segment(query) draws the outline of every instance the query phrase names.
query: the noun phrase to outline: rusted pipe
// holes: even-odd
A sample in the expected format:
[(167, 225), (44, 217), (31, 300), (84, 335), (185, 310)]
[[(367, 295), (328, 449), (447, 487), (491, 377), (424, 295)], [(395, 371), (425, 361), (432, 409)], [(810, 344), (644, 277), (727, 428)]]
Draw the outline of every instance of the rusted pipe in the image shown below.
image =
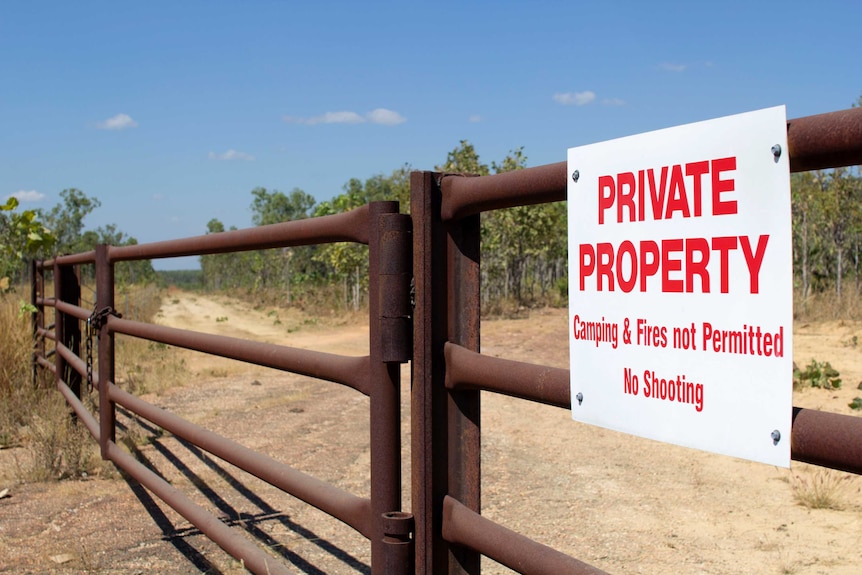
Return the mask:
[(55, 307), (58, 310), (77, 319), (85, 321), (90, 317), (92, 311), (64, 301), (57, 301)]
[(185, 420), (173, 414), (146, 402), (109, 382), (106, 387), (110, 400), (141, 416), (177, 436), (240, 468), (266, 482), (329, 514), (362, 533), (366, 538), (370, 538), (370, 501), (354, 495), (301, 472), (233, 441)]
[(215, 516), (194, 502), (178, 489), (172, 486), (121, 449), (114, 442), (108, 442), (107, 457), (124, 470), (133, 478), (159, 497), (229, 554), (241, 562), (244, 567), (259, 575), (290, 575), (291, 571), (253, 544), (243, 536), (223, 523)]
[(862, 418), (834, 413), (794, 407), (791, 440), (792, 459), (796, 460), (862, 475)]
[[(444, 222), (457, 220), (473, 214), (496, 209), (566, 200), (568, 176), (566, 161), (510, 172), (480, 177), (466, 177), (458, 175), (442, 176), (441, 186), (443, 199), (441, 209), (441, 217)], [(862, 164), (862, 107), (788, 120), (787, 129), (791, 172), (797, 172)]]
[[(98, 331), (98, 370), (100, 375), (99, 386), (100, 443), (100, 451), (102, 459), (108, 459), (109, 447), (115, 444), (116, 416), (115, 406), (109, 395), (107, 382), (115, 382), (115, 368), (114, 335), (103, 322)], [(109, 245), (99, 245), (96, 249), (96, 272), (97, 310), (114, 309), (114, 267), (109, 258)]]
[(384, 546), (382, 572), (387, 575), (412, 575), (414, 571), (414, 547), (413, 543), (414, 519), (412, 514), (403, 512), (384, 513), (383, 542)]
[(451, 496), (446, 496), (443, 502), (443, 537), (449, 542), (473, 549), (502, 564), (524, 575), (557, 575), (561, 574), (582, 575), (608, 575), (603, 571), (508, 529), (472, 511)]
[(294, 246), (350, 241), (364, 244), (368, 243), (368, 219), (369, 209), (367, 205), (345, 213), (280, 223), (250, 228), (179, 239), (130, 246), (112, 247), (110, 251), (111, 262), (211, 254), (233, 251), (242, 251)]
[(412, 221), (408, 215), (392, 213), (382, 215), (380, 219), (379, 238), (380, 256), (379, 283), (379, 309), (380, 335), (382, 346), (382, 361), (387, 362), (405, 363), (412, 358), (412, 309), (410, 301), (410, 285), (412, 277)]
[(109, 317), (107, 321), (108, 329), (113, 333), (120, 333), (140, 338), (272, 368), (279, 369), (346, 385), (366, 395), (369, 393), (369, 356), (352, 357), (290, 347), (180, 329), (117, 318)]
[[(73, 368), (79, 375), (86, 377), (86, 363), (77, 355), (63, 344), (57, 343), (55, 348), (58, 353), (62, 355), (67, 365)], [(95, 373), (94, 378), (95, 380)]]
[(37, 357), (37, 363), (41, 366), (47, 369), (54, 375), (56, 375), (56, 366), (45, 358), (40, 356), (41, 357)]
[(86, 409), (81, 401), (65, 383), (61, 381), (57, 385), (59, 390), (74, 411), (79, 421), (81, 421), (95, 440), (99, 442), (99, 424), (91, 413)]
[(48, 262), (66, 266), (66, 265), (95, 264), (96, 254), (95, 250), (81, 253), (58, 256), (53, 260), (48, 260)]
[(56, 341), (56, 337), (54, 331), (48, 331), (47, 329), (39, 328), (37, 331), (37, 336), (54, 341)]
[(790, 168), (792, 172), (797, 172), (862, 164), (862, 108), (854, 108), (845, 110), (793, 119), (787, 122), (788, 142), (790, 157)]
[(557, 407), (570, 408), (570, 381), (569, 370), (485, 356), (447, 341), (444, 348), (447, 369), (446, 374), (446, 387), (452, 389), (477, 389), (499, 393)]

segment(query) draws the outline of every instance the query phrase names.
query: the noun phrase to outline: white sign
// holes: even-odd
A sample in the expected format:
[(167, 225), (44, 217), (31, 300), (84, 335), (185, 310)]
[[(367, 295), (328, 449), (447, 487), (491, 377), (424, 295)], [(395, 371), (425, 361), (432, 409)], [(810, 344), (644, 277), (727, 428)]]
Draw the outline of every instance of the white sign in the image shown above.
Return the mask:
[(792, 257), (790, 191), (785, 110), (784, 106), (568, 149), (569, 328), (573, 419), (640, 436), (789, 468), (792, 397)]

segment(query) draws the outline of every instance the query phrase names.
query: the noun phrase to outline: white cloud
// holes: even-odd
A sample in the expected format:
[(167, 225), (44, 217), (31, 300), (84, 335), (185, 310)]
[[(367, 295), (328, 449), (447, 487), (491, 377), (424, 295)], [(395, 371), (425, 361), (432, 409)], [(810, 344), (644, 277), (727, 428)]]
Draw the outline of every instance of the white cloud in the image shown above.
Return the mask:
[(37, 202), (45, 198), (45, 195), (35, 190), (20, 190), (10, 195), (5, 198), (14, 197), (21, 202)]
[(365, 114), (364, 116), (352, 111), (347, 111), (327, 112), (319, 116), (307, 117), (308, 118), (289, 116), (285, 116), (283, 120), (290, 123), (309, 125), (324, 124), (359, 124), (368, 122), (378, 124), (390, 126), (397, 125), (406, 122), (406, 118), (397, 112), (383, 108), (377, 108)]
[(212, 160), (229, 161), (233, 160), (254, 161), (254, 156), (250, 154), (232, 149), (230, 149), (225, 152), (220, 154), (213, 152), (208, 152), (208, 158)]
[(305, 123), (312, 125), (317, 123), (332, 124), (338, 124), (342, 123), (351, 124), (362, 123), (366, 120), (357, 113), (350, 111), (340, 111), (338, 112), (328, 112), (320, 116), (308, 119)]
[(686, 70), (688, 66), (684, 64), (680, 64), (667, 62), (663, 62), (665, 63), (660, 64), (660, 69), (671, 72), (682, 72)]
[(134, 128), (138, 126), (137, 122), (132, 119), (129, 115), (120, 113), (102, 122), (99, 122), (96, 126), (97, 128), (107, 130), (121, 130), (129, 128)]
[(468, 121), (471, 123), (477, 123), (481, 122), (483, 118), (479, 115), (478, 114), (474, 114), (474, 115), (469, 116)]
[(580, 106), (588, 104), (594, 101), (597, 95), (592, 91), (588, 91), (578, 92), (556, 93), (553, 96), (554, 101), (563, 105), (573, 105)]
[(400, 124), (406, 122), (406, 118), (394, 111), (383, 108), (377, 108), (366, 114), (367, 119), (372, 123), (386, 125), (390, 126)]
[(625, 101), (619, 98), (607, 98), (602, 100), (602, 105), (611, 106), (625, 106)]

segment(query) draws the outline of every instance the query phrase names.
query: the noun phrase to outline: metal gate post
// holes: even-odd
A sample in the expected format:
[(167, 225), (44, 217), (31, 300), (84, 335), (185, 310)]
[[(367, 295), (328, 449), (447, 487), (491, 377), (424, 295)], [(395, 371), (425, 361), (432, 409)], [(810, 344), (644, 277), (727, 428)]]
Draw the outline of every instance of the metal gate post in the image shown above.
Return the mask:
[[(448, 234), (447, 254), (449, 273), (448, 284), (449, 308), (448, 340), (472, 351), (479, 352), (480, 296), (480, 215), (476, 214), (447, 224)], [(449, 478), (448, 493), (471, 510), (479, 513), (481, 508), (481, 481), (480, 390), (450, 390), (448, 396), (449, 456), (448, 460)], [(450, 547), (450, 574), (478, 574), (480, 570), (480, 553), (463, 547)]]
[[(108, 460), (109, 443), (115, 442), (115, 405), (109, 398), (109, 384), (114, 382), (115, 377), (114, 364), (114, 334), (108, 327), (109, 317), (105, 317), (101, 324), (98, 335), (98, 380), (100, 427), (100, 449), (102, 459)], [(109, 255), (110, 246), (102, 244), (95, 247), (96, 286), (97, 292), (96, 310), (100, 311), (109, 308), (114, 309), (114, 268)]]
[(36, 260), (31, 260), (30, 267), (31, 304), (35, 309), (31, 316), (33, 343), (32, 371), (33, 385), (35, 387), (38, 381), (39, 366), (37, 357), (45, 357), (45, 342), (43, 337), (40, 337), (38, 331), (44, 327), (44, 306), (39, 303), (39, 299), (44, 299), (44, 271)]
[(410, 538), (412, 516), (401, 512), (400, 370), (400, 365), (410, 359), (410, 313), (409, 306), (410, 256), (410, 217), (398, 213), (398, 202), (375, 202), (370, 204), (369, 257), (369, 288), (371, 387), (370, 412), (372, 547), (372, 575), (407, 575), (412, 571)]
[(479, 553), (466, 549), (450, 547), (442, 537), (442, 509), (445, 496), (451, 495), (477, 513), (480, 505), (479, 430), (479, 395), (476, 391), (448, 393), (445, 386), (444, 344), (449, 340), (478, 351), (479, 277), (479, 220), (477, 216), (446, 226), (441, 219), (441, 175), (429, 171), (411, 174), (411, 210), (414, 227), (414, 267), (415, 289), (413, 383), (411, 404), (412, 446), (412, 504), (416, 521), (416, 573), (433, 575), (452, 574), (477, 574), (479, 569)]
[[(55, 302), (63, 302), (75, 305), (80, 305), (80, 285), (77, 267), (70, 265), (61, 265), (54, 263), (54, 288)], [(81, 331), (78, 319), (59, 310), (55, 305), (55, 326), (56, 344), (61, 344), (70, 350), (75, 355), (80, 356)], [(81, 399), (81, 375), (67, 363), (60, 353), (55, 353), (56, 382), (64, 381), (76, 397)]]

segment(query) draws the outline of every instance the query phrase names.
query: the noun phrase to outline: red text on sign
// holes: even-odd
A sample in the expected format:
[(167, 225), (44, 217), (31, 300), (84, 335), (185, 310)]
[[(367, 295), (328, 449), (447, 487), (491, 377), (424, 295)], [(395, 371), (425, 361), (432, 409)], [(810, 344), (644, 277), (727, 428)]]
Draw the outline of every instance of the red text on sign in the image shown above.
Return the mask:
[(728, 294), (730, 287), (730, 259), (736, 255), (737, 250), (741, 251), (748, 271), (748, 289), (751, 294), (759, 294), (759, 275), (769, 238), (769, 234), (758, 237), (753, 247), (751, 236), (728, 236), (709, 238), (677, 238), (658, 241), (642, 240), (636, 243), (626, 240), (616, 246), (608, 242), (580, 244), (578, 250), (579, 291), (585, 291), (587, 279), (594, 276), (596, 291), (614, 291), (618, 288), (626, 294), (636, 289), (641, 292), (647, 292), (649, 278), (655, 277), (660, 280), (661, 291), (671, 293), (693, 292), (710, 293), (715, 290), (712, 280), (716, 277), (716, 269), (711, 273), (708, 265), (713, 257), (718, 259), (717, 271), (718, 291)]
[(658, 173), (652, 168), (635, 172), (623, 172), (616, 175), (603, 175), (598, 178), (598, 224), (605, 224), (606, 211), (615, 208), (616, 223), (669, 219), (678, 214), (685, 218), (703, 216), (704, 196), (710, 199), (712, 216), (737, 214), (737, 201), (723, 197), (727, 193), (735, 191), (735, 181), (726, 174), (736, 170), (736, 156), (660, 167)]

